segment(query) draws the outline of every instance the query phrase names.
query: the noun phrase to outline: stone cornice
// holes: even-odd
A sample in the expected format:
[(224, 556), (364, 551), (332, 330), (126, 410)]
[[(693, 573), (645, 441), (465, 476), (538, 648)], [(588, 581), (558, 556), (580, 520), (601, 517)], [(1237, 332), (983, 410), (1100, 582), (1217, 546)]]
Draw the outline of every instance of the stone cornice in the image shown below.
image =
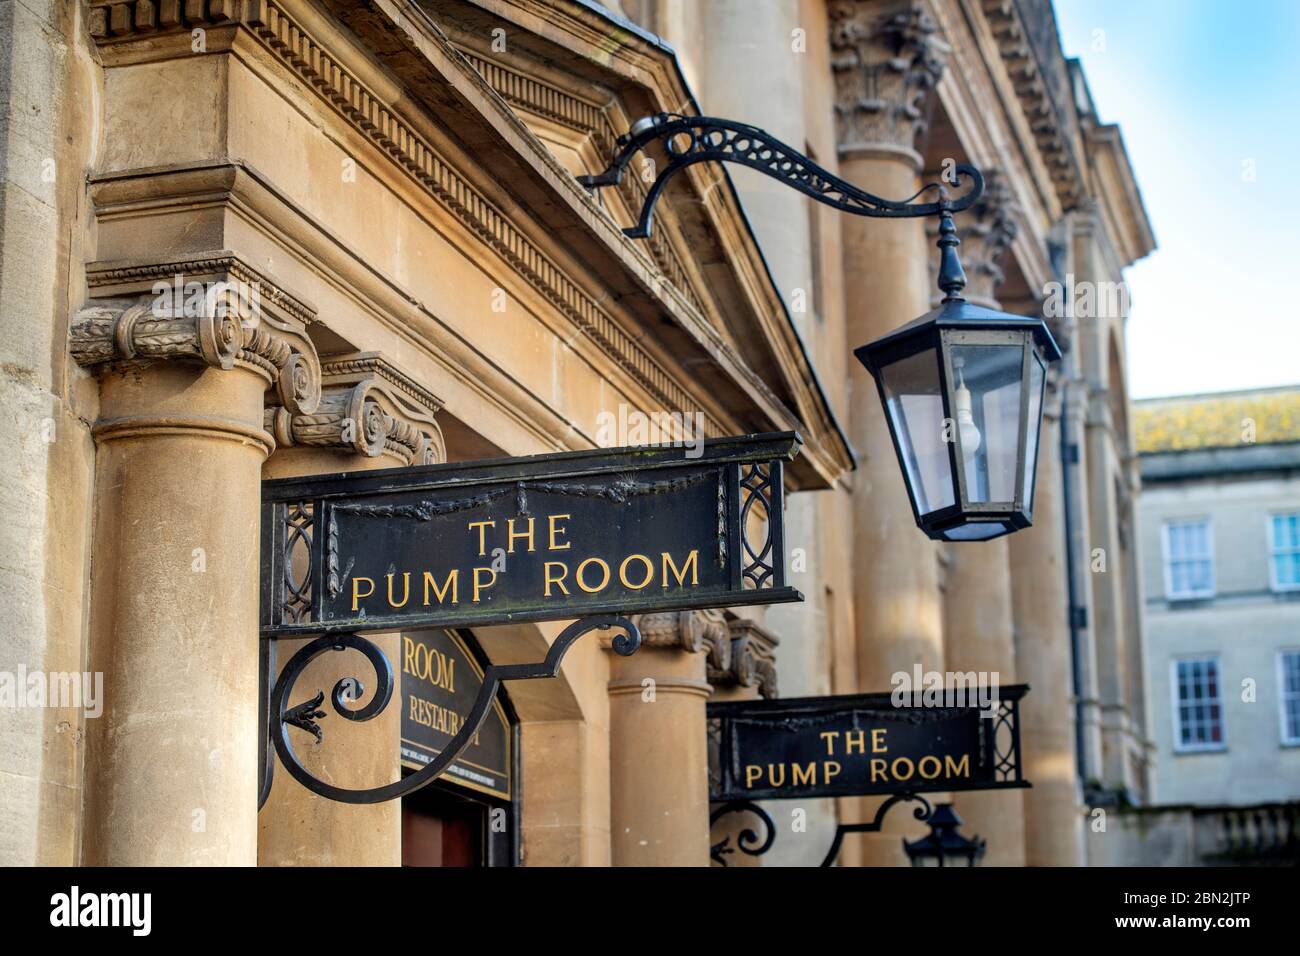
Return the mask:
[(774, 698), (778, 696), (775, 648), (779, 642), (776, 636), (764, 629), (751, 619), (737, 618), (727, 621), (730, 649), (728, 667), (715, 667), (711, 660), (708, 669), (708, 680), (715, 687), (741, 686), (746, 687), (758, 687), (761, 697)]
[(830, 6), (832, 69), (834, 74), (837, 141), (842, 155), (885, 146), (914, 152), (927, 127), (931, 93), (942, 74), (949, 48), (940, 35), (935, 21), (921, 4), (908, 3), (891, 11), (872, 0), (833, 0)]
[(731, 667), (731, 642), (726, 620), (722, 612), (715, 610), (666, 612), (639, 615), (636, 621), (641, 632), (643, 646), (665, 649), (677, 649), (687, 653), (707, 652), (708, 668), (726, 671)]
[(1069, 132), (1062, 127), (1058, 110), (1069, 108), (1068, 104), (1057, 105), (1044, 78), (1016, 0), (981, 0), (981, 7), (994, 37), (1025, 117), (1063, 209), (1069, 212), (1086, 193), (1083, 176)]

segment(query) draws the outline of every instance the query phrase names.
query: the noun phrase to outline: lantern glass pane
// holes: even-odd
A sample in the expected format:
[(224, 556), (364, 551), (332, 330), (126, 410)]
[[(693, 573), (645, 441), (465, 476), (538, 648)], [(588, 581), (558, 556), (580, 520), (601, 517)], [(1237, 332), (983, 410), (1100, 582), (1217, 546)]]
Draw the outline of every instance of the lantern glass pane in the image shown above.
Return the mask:
[(964, 469), (966, 500), (973, 503), (1014, 501), (1018, 474), (1017, 466), (1020, 437), (1020, 407), (1024, 353), (1023, 342), (1007, 345), (953, 345), (951, 349), (953, 404), (959, 459)]
[(1029, 387), (1026, 427), (1026, 446), (1023, 462), (1024, 507), (1027, 511), (1032, 508), (1042, 406), (1042, 402), (1045, 380), (1045, 371), (1042, 363), (1036, 352), (1032, 352), (1029, 364)]
[(887, 413), (903, 462), (907, 481), (914, 497), (918, 513), (922, 514), (953, 505), (955, 501), (947, 444), (944, 440), (944, 415), (936, 351), (927, 349), (884, 366), (880, 372)]

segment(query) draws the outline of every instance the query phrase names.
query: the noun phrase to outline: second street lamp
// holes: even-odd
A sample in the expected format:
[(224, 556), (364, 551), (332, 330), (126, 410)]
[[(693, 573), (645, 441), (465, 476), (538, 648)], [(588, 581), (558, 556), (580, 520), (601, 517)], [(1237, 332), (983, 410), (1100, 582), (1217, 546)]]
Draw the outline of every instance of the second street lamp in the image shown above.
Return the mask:
[[(1017, 316), (973, 305), (960, 297), (966, 281), (956, 250), (959, 243), (952, 216), (973, 204), (983, 191), (983, 177), (975, 167), (963, 163), (955, 168), (957, 178), (970, 180), (970, 189), (951, 200), (940, 183), (929, 183), (907, 200), (893, 201), (870, 194), (839, 178), (761, 129), (729, 120), (662, 113), (639, 120), (618, 140), (611, 164), (600, 174), (578, 177), (580, 183), (593, 189), (619, 184), (634, 153), (659, 143), (668, 161), (649, 190), (635, 226), (623, 230), (631, 238), (649, 237), (654, 207), (670, 178), (688, 166), (707, 161), (733, 162), (759, 170), (828, 205), (853, 214), (879, 218), (940, 217), (940, 289), (946, 294), (939, 308), (854, 351), (875, 378), (917, 524), (932, 539), (951, 541), (986, 540), (1030, 526), (1047, 364), (1060, 358), (1060, 352), (1042, 318)], [(939, 196), (936, 202), (917, 203), (914, 199), (932, 190)]]

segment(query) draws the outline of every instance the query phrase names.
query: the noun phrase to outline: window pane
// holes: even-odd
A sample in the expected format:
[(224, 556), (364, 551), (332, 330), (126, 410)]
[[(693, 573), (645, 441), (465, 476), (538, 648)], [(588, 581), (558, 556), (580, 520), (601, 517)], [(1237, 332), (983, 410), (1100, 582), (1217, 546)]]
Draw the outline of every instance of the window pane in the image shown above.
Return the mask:
[(953, 505), (955, 501), (950, 469), (948, 444), (945, 440), (943, 407), (939, 384), (937, 354), (933, 351), (924, 351), (885, 366), (881, 373), (886, 399), (886, 407), (903, 460), (908, 482), (916, 498), (917, 509), (922, 514)]

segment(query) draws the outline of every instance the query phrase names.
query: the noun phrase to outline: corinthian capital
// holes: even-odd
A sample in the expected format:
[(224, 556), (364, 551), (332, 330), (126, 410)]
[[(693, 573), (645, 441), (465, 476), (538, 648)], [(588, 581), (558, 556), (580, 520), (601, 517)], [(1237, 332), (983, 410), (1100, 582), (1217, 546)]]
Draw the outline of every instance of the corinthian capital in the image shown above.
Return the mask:
[(872, 0), (836, 0), (830, 5), (832, 62), (835, 85), (835, 106), (838, 145), (842, 154), (883, 145), (913, 151), (927, 124), (929, 95), (943, 72), (949, 48), (940, 36), (934, 19), (917, 3), (889, 9)]
[(442, 403), (374, 352), (330, 358), (322, 363), (323, 394), (317, 408), (312, 413), (298, 413), (281, 405), (265, 409), (265, 427), (273, 434), (279, 446), (306, 446), (344, 449), (370, 457), (388, 454), (403, 465), (438, 463), (446, 459), (441, 430), (434, 418)]

